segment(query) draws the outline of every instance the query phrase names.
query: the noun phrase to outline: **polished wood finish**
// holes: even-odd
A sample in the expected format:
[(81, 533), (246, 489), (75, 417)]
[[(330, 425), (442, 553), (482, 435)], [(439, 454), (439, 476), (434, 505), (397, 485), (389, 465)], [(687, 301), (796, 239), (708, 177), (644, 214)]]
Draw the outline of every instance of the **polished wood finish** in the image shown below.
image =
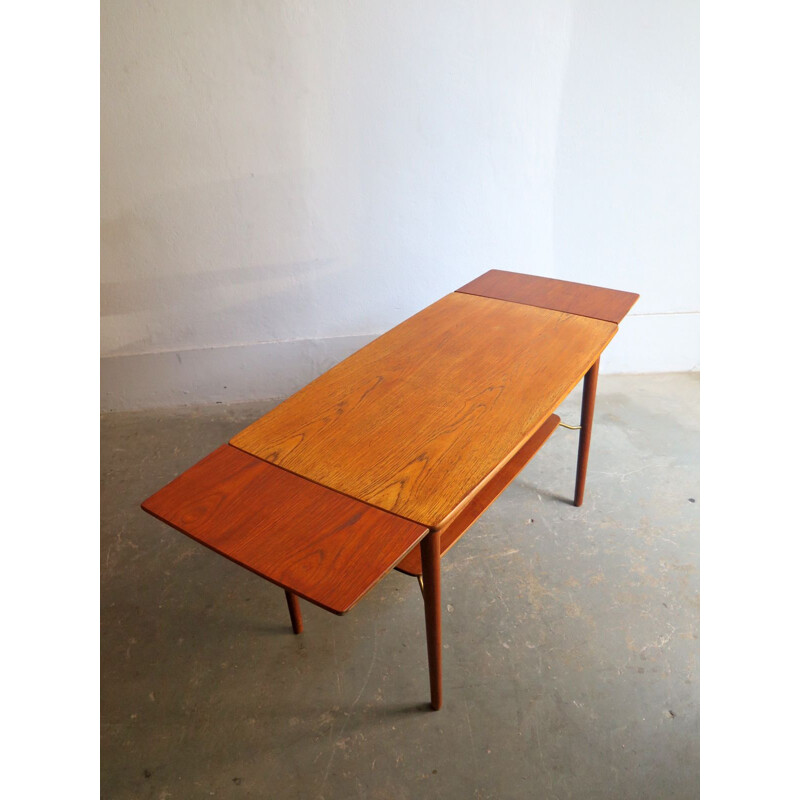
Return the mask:
[(580, 507), (583, 503), (593, 421), (595, 401), (599, 372), (599, 358), (584, 377), (582, 400), (581, 425), (574, 502), (575, 506)]
[(600, 356), (638, 295), (493, 269), (399, 325), (320, 377), (163, 488), (141, 505), (147, 511), (210, 548), (284, 588), (294, 633), (303, 632), (299, 596), (338, 614), (345, 613), (393, 567), (422, 578), (432, 709), (442, 706), (441, 557), (480, 516), (552, 434), (560, 419), (552, 413), (583, 376), (584, 380), (575, 505), (583, 502)]
[(290, 614), (291, 622), (294, 634), (299, 634), (303, 632), (303, 623), (302, 616), (297, 595), (285, 589), (285, 594), (287, 601)]
[(490, 270), (459, 289), (459, 292), (510, 301), (598, 319), (618, 324), (639, 298), (638, 294), (609, 289), (555, 279), (498, 270)]
[(431, 707), (435, 710), (440, 709), (442, 704), (442, 658), (440, 557), (441, 535), (439, 531), (431, 531), (421, 542), (423, 581), (423, 599), (424, 603), (431, 698)]
[[(445, 554), (483, 513), (512, 481), (542, 446), (557, 427), (560, 421), (559, 416), (551, 415), (543, 424), (504, 466), (477, 494), (461, 512), (447, 525), (441, 529), (441, 555)], [(394, 569), (416, 577), (422, 575), (421, 546), (417, 544)]]
[(308, 479), (433, 529), (441, 527), (515, 454), (585, 374), (617, 331), (613, 323), (465, 293), (453, 293), (438, 301), (341, 362), (233, 438), (230, 444)]
[(311, 482), (228, 445), (223, 445), (141, 504), (146, 511), (194, 539), (287, 590), (337, 614), (345, 613), (385, 575), (426, 534), (426, 528)]

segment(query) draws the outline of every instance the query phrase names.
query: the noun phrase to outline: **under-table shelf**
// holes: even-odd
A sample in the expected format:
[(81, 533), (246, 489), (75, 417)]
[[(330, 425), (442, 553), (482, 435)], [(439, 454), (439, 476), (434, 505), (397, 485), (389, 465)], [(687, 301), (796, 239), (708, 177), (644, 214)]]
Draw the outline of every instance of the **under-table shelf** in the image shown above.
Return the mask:
[[(551, 415), (530, 437), (511, 459), (485, 484), (456, 516), (441, 529), (441, 554), (446, 553), (513, 480), (544, 444), (560, 422), (558, 415)], [(412, 576), (420, 576), (422, 572), (420, 548), (417, 544), (394, 568)]]

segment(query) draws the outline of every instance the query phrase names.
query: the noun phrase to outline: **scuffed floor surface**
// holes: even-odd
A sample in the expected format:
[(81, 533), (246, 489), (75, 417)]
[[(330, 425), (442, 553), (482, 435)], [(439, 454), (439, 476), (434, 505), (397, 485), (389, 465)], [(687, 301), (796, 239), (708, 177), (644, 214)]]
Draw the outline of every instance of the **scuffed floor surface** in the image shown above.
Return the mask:
[[(347, 616), (337, 617), (302, 601), (306, 633), (293, 636), (283, 591), (170, 529), (138, 509), (143, 499), (271, 407), (271, 403), (107, 415), (102, 421), (102, 798), (219, 798), (420, 800), (426, 798), (636, 799), (697, 798), (699, 791), (698, 375), (601, 376), (585, 505), (578, 510), (566, 502), (574, 482), (577, 434), (560, 427), (536, 458), (443, 560), (444, 709), (427, 711), (428, 685), (422, 601), (415, 579), (393, 572)], [(558, 412), (566, 422), (578, 422), (580, 397), (576, 390)]]

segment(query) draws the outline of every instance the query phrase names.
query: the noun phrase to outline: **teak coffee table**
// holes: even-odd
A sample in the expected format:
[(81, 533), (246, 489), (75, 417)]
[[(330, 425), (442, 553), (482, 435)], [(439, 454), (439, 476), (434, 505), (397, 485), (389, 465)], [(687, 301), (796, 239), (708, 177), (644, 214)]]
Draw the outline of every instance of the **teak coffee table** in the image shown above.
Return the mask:
[(600, 355), (639, 295), (493, 269), (411, 317), (329, 370), (197, 463), (143, 503), (144, 510), (206, 546), (285, 589), (294, 633), (303, 631), (298, 596), (340, 615), (348, 611), (393, 568), (419, 578), (424, 600), (432, 708), (442, 707), (440, 559), (538, 451), (560, 422), (554, 411), (580, 380), (584, 379), (575, 505), (583, 500)]

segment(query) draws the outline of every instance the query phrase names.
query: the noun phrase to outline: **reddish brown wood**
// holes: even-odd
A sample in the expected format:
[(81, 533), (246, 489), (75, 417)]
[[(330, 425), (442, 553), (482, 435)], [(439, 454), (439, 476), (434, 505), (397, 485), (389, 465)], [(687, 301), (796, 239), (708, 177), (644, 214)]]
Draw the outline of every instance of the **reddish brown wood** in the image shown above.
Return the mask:
[[(545, 422), (504, 466), (475, 496), (461, 512), (447, 525), (441, 529), (441, 555), (445, 554), (511, 482), (543, 445), (559, 424), (561, 418), (552, 414)], [(418, 576), (422, 575), (421, 546), (417, 545), (394, 568), (409, 575)]]
[(483, 512), (542, 445), (559, 421), (552, 412), (584, 375), (584, 387), (575, 504), (583, 501), (600, 354), (639, 295), (549, 279), (492, 270), (393, 329), (319, 378), (224, 445), (144, 502), (143, 509), (217, 552), (284, 588), (295, 634), (304, 629), (298, 596), (339, 614), (346, 612), (393, 567), (422, 576), (432, 708), (442, 706), (441, 556)]
[(228, 445), (223, 445), (141, 504), (146, 511), (217, 552), (290, 591), (337, 614), (345, 613), (425, 535), (426, 528), (311, 482)]
[(618, 324), (638, 299), (638, 294), (609, 289), (555, 279), (498, 270), (490, 270), (459, 289), (458, 292), (494, 298), (598, 319)]
[(423, 581), (423, 595), (425, 612), (426, 632), (431, 698), (431, 705), (434, 710), (440, 709), (442, 704), (442, 655), (441, 610), (440, 557), (440, 531), (431, 531), (421, 542)]
[(504, 465), (576, 385), (618, 330), (612, 323), (516, 303), (455, 292), (438, 301), (341, 362), (234, 437), (230, 444), (308, 479), (431, 528), (440, 528)]
[(579, 507), (583, 503), (593, 421), (595, 401), (599, 372), (599, 358), (586, 374), (584, 378), (582, 401), (581, 424), (574, 505)]
[(285, 594), (289, 609), (293, 631), (295, 634), (299, 634), (303, 632), (303, 620), (298, 598), (295, 594), (285, 589)]

